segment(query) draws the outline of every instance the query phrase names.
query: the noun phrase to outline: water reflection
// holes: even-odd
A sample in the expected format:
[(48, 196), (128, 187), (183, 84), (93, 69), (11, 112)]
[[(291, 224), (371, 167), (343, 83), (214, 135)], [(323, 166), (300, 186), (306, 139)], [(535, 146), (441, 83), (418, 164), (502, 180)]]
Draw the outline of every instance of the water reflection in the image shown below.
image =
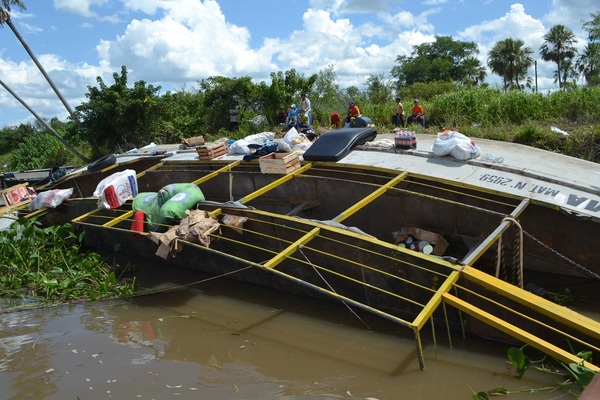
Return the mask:
[[(557, 384), (562, 378), (531, 371), (520, 381), (512, 377), (512, 371), (505, 361), (507, 346), (485, 340), (453, 338), (454, 348), (448, 348), (443, 335), (437, 334), (437, 347), (433, 345), (431, 335), (424, 334), (426, 371), (419, 370), (413, 337), (406, 329), (365, 314), (352, 314), (344, 306), (323, 303), (230, 281), (216, 280), (190, 287), (130, 300), (106, 301), (11, 313), (0, 315), (0, 373), (1, 399), (196, 399), (200, 398), (223, 399), (469, 399), (474, 391), (490, 390), (500, 386), (515, 389), (526, 387), (535, 388)], [(199, 275), (177, 270), (153, 269), (149, 267), (138, 278), (143, 286), (162, 288), (199, 280)], [(512, 393), (510, 399), (577, 398), (564, 389), (550, 393)]]

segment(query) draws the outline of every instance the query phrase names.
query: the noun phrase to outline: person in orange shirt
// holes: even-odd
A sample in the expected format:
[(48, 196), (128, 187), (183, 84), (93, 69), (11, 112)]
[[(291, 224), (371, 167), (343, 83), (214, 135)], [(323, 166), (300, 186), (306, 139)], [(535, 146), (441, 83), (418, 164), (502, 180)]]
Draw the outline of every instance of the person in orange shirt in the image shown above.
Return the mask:
[(421, 125), (422, 126), (424, 126), (425, 121), (423, 108), (420, 104), (418, 99), (414, 99), (414, 104), (411, 110), (411, 116), (408, 117), (407, 124), (409, 125), (413, 123), (417, 123)]
[(361, 116), (360, 111), (358, 107), (354, 101), (350, 101), (349, 104), (348, 114), (345, 120), (347, 124), (351, 127), (352, 126), (355, 119)]

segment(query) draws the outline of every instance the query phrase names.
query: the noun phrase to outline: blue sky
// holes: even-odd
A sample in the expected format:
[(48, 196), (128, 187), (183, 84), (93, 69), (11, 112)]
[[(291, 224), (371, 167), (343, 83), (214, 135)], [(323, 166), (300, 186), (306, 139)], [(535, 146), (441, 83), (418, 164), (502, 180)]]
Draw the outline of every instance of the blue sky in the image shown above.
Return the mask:
[[(410, 55), (413, 46), (434, 40), (435, 35), (451, 36), (456, 39), (479, 44), (481, 62), (485, 66), (488, 53), (495, 43), (508, 37), (522, 39), (538, 59), (538, 88), (543, 91), (556, 89), (552, 76), (556, 65), (539, 61), (539, 49), (543, 41), (542, 37), (553, 25), (564, 24), (573, 31), (583, 47), (586, 37), (581, 28), (582, 22), (591, 20), (590, 14), (600, 10), (597, 0), (508, 1), (496, 0), (426, 0), (420, 1), (388, 0), (254, 0), (246, 2), (233, 0), (24, 0), (27, 10), (11, 12), (13, 22), (73, 108), (84, 102), (88, 86), (96, 86), (96, 76), (101, 76), (108, 85), (113, 83), (112, 74), (127, 65), (130, 85), (139, 80), (162, 87), (162, 94), (168, 90), (194, 90), (199, 80), (216, 75), (232, 77), (250, 76), (258, 82), (269, 81), (269, 73), (294, 69), (307, 76), (333, 65), (339, 87), (362, 86), (369, 76), (383, 74), (388, 80), (397, 55)], [(42, 117), (66, 119), (66, 110), (8, 27), (0, 27), (0, 78)], [(34, 120), (28, 111), (0, 86), (0, 127)], [(489, 73), (486, 81), (493, 85), (499, 84), (499, 78)]]

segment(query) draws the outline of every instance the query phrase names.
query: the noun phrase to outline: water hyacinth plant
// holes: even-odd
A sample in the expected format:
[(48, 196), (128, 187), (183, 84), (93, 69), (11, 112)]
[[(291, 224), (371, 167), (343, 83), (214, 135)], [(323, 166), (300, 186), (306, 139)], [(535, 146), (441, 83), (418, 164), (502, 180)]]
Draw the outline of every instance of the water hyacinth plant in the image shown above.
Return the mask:
[(115, 272), (102, 258), (99, 254), (82, 250), (82, 235), (77, 235), (72, 225), (68, 224), (42, 228), (35, 220), (19, 219), (7, 229), (0, 233), (0, 295), (5, 299), (20, 300), (21, 304), (26, 298), (28, 303), (58, 303), (81, 299), (95, 300), (100, 298), (131, 295), (135, 290), (134, 283), (120, 282)]

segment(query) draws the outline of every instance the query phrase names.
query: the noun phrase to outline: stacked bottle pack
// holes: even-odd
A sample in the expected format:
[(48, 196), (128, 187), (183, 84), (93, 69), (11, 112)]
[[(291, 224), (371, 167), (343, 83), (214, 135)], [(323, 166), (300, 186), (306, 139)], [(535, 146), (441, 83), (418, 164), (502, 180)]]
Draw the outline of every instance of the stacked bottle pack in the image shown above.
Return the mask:
[(401, 149), (417, 149), (417, 142), (416, 135), (414, 131), (408, 131), (402, 130), (395, 133), (395, 147)]

